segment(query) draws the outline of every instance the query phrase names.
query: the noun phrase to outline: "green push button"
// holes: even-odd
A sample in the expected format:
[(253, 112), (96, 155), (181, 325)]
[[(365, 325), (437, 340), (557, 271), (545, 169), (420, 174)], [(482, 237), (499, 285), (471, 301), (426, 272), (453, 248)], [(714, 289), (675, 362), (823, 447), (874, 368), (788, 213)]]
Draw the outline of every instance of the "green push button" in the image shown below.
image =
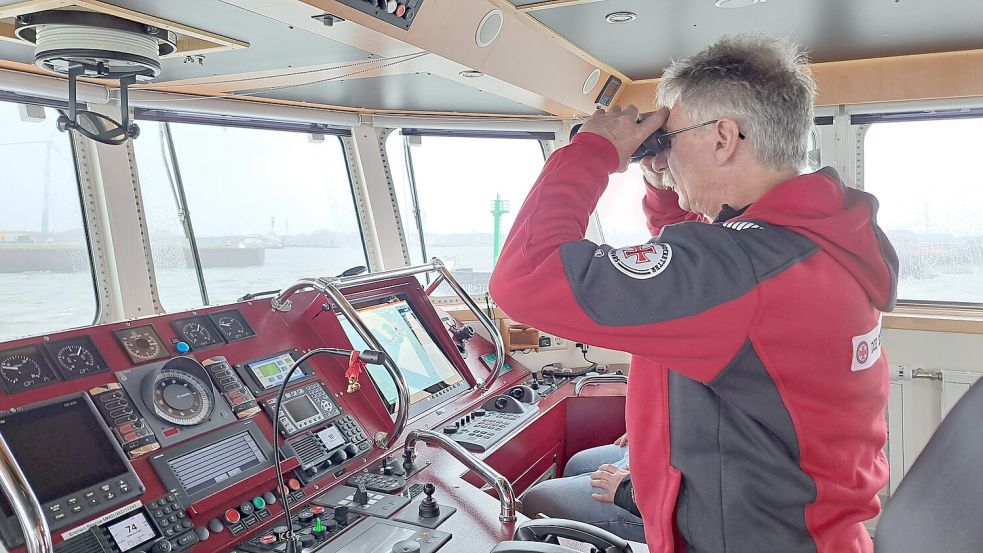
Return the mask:
[(266, 506), (266, 501), (261, 497), (257, 496), (252, 499), (252, 503), (254, 507), (258, 510), (263, 510)]

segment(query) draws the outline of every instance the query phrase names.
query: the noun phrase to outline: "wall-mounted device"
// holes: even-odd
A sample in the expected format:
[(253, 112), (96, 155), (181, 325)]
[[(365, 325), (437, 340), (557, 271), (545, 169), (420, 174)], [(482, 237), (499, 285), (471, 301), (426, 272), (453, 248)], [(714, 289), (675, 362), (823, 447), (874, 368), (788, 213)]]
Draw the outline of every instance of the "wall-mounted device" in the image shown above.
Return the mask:
[(613, 76), (609, 76), (602, 90), (595, 100), (595, 104), (606, 107), (610, 105), (610, 104), (622, 85), (622, 81), (618, 78), (612, 75)]
[[(0, 416), (0, 430), (39, 501), (46, 518), (52, 528), (60, 528), (90, 517), (139, 497), (144, 491), (143, 485), (111, 433), (103, 423), (91, 399), (84, 393), (49, 402), (23, 410), (14, 410)], [(9, 505), (0, 495), (0, 536), (10, 550), (24, 543), (20, 528)]]
[[(285, 392), (283, 398), (283, 404), (280, 410), (280, 431), (285, 436), (291, 436), (341, 414), (341, 410), (335, 403), (321, 382), (313, 382), (302, 387)], [(272, 419), (275, 415), (277, 397), (270, 397), (262, 402), (263, 407)]]
[[(341, 3), (402, 29), (408, 30), (425, 0), (339, 0)], [(321, 19), (326, 25), (330, 24), (322, 18), (326, 16), (315, 16), (316, 19)], [(340, 18), (333, 16), (332, 23)]]
[(217, 428), (234, 420), (234, 415), (223, 398), (213, 385), (210, 377), (202, 365), (190, 357), (175, 357), (169, 360), (131, 369), (117, 373), (117, 378), (133, 402), (143, 414), (163, 448)]
[[(270, 356), (236, 365), (235, 368), (244, 382), (255, 395), (259, 396), (276, 390), (284, 380), (286, 374), (300, 356), (299, 352), (295, 349), (277, 353)], [(305, 361), (291, 376), (290, 383), (299, 382), (312, 376), (313, 372)]]

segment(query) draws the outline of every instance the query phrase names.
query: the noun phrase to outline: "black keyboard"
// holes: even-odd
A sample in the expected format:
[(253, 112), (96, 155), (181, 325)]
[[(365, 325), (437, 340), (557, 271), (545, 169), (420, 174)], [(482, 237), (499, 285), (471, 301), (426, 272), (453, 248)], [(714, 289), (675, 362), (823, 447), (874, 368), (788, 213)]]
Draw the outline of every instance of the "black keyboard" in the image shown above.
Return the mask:
[(406, 479), (400, 476), (392, 475), (386, 475), (369, 472), (363, 472), (351, 476), (347, 479), (346, 484), (357, 488), (359, 484), (363, 484), (369, 490), (389, 494), (394, 494), (403, 488), (406, 484)]

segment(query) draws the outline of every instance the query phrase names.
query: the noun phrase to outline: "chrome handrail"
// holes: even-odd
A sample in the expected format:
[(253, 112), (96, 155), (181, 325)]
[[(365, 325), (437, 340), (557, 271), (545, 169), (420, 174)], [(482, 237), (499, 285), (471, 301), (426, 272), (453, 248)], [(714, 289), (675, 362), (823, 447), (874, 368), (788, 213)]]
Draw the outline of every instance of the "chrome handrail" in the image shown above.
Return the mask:
[(12, 509), (20, 525), (24, 538), (27, 553), (51, 553), (53, 549), (50, 529), (44, 516), (42, 508), (36, 497), (31, 490), (26, 478), (16, 461), (7, 443), (0, 433), (0, 490), (8, 499)]
[(444, 435), (426, 430), (412, 430), (407, 436), (405, 443), (403, 455), (405, 462), (411, 463), (416, 456), (415, 447), (417, 440), (432, 446), (438, 446), (449, 453), (456, 459), (481, 476), (483, 480), (496, 489), (500, 502), (500, 521), (507, 523), (516, 521), (516, 501), (514, 491), (508, 480), (485, 462), (477, 458), (459, 444)]
[[(488, 391), (500, 375), (505, 363), (505, 350), (503, 338), (497, 327), (456, 280), (440, 259), (434, 257), (430, 263), (416, 266), (410, 266), (391, 270), (348, 277), (336, 277), (306, 278), (283, 290), (271, 300), (272, 308), (282, 312), (290, 311), (292, 305), (288, 297), (301, 290), (312, 288), (324, 293), (324, 287), (330, 284), (339, 289), (372, 283), (391, 278), (409, 276), (434, 271), (450, 286), (488, 332), (495, 349), (496, 359), (491, 368), (491, 373), (487, 379), (479, 383), (479, 390)], [(373, 344), (366, 340), (370, 346)]]
[(628, 383), (628, 375), (612, 374), (601, 374), (599, 375), (586, 375), (576, 382), (574, 389), (574, 395), (579, 397), (584, 387), (591, 385), (595, 385), (607, 382), (614, 383)]

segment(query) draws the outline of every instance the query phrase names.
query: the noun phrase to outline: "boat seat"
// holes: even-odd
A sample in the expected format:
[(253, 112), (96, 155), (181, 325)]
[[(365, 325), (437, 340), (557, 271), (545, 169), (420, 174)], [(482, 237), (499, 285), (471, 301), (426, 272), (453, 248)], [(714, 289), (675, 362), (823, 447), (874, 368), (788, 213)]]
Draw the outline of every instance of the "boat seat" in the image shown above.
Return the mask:
[(980, 553), (983, 549), (983, 379), (971, 387), (944, 419), (887, 504), (878, 522), (875, 535), (875, 553)]

